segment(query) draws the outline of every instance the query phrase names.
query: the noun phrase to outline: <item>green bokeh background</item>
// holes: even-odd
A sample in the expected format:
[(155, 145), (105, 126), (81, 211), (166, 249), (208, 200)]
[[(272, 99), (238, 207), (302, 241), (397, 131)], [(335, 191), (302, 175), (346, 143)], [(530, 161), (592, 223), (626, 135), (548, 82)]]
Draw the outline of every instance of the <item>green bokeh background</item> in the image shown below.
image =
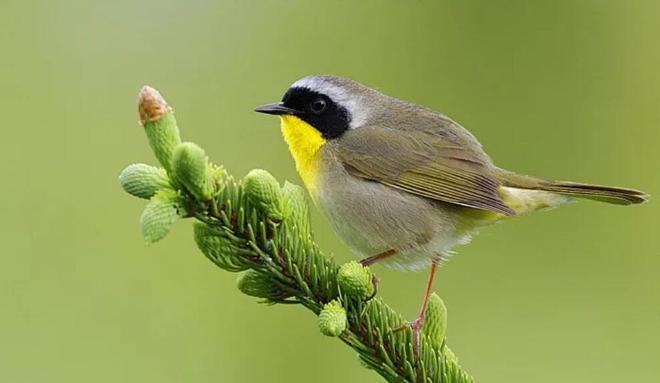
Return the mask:
[[(130, 198), (118, 186), (117, 175), (129, 162), (155, 162), (137, 120), (135, 98), (142, 84), (154, 85), (175, 106), (184, 138), (202, 144), (212, 158), (239, 176), (256, 167), (268, 168), (278, 179), (299, 181), (275, 120), (251, 111), (255, 105), (277, 100), (290, 83), (306, 74), (329, 73), (352, 77), (387, 93), (446, 112), (476, 134), (499, 166), (542, 176), (635, 187), (658, 195), (660, 181), (658, 145), (660, 141), (660, 4), (655, 1), (367, 1), (363, 2), (133, 1), (1, 1), (0, 6), (0, 111), (1, 115), (0, 186), (0, 381), (9, 383), (70, 382), (381, 382), (377, 375), (359, 366), (355, 354), (337, 340), (320, 336), (313, 316), (301, 308), (260, 306), (234, 288), (235, 275), (217, 269), (194, 248), (189, 222), (180, 223), (165, 241), (146, 247), (139, 235), (138, 217), (145, 202)], [(437, 287), (449, 309), (449, 341), (465, 367), (481, 382), (656, 382), (660, 355), (660, 260), (659, 205), (654, 202), (629, 208), (585, 202), (488, 228), (440, 272)], [(382, 295), (406, 317), (414, 317), (425, 282), (425, 274), (399, 273), (375, 267), (382, 280)], [(341, 262), (353, 259), (318, 213), (313, 221), (320, 245)]]

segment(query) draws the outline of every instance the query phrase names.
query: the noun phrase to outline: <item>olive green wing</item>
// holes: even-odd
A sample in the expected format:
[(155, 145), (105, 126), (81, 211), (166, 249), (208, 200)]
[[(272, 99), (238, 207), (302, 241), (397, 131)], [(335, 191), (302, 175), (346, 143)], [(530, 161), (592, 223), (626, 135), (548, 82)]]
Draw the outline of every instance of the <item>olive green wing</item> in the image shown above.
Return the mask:
[(503, 202), (498, 193), (500, 184), (495, 175), (490, 160), (478, 145), (468, 145), (450, 137), (428, 132), (370, 127), (364, 127), (347, 131), (333, 146), (338, 158), (350, 174), (430, 199), (480, 209), (493, 211), (506, 215), (515, 215), (514, 211)]

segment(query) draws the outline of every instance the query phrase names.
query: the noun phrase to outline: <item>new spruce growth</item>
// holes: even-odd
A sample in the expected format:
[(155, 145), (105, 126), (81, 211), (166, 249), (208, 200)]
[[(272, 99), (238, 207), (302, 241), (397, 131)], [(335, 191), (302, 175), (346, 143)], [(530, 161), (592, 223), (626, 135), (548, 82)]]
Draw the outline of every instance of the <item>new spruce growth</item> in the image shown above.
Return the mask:
[(370, 269), (355, 261), (351, 261), (341, 266), (337, 276), (337, 281), (342, 292), (342, 293), (362, 299), (365, 299), (372, 296), (374, 292), (373, 275)]
[(334, 337), (341, 335), (345, 330), (347, 326), (347, 318), (345, 310), (339, 301), (334, 300), (329, 303), (325, 304), (318, 317), (318, 326), (321, 333), (327, 336)]
[(144, 164), (131, 164), (120, 174), (119, 179), (122, 188), (128, 193), (136, 197), (144, 199), (149, 199), (155, 195), (159, 190), (169, 187), (169, 180), (164, 169)]

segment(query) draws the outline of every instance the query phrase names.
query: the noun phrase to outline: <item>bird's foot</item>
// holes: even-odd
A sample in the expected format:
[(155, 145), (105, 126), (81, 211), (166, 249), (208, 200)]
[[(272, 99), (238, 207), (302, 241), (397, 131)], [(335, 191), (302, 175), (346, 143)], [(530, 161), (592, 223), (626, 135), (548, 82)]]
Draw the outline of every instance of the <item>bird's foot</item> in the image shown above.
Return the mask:
[(413, 333), (413, 349), (416, 355), (419, 359), (419, 353), (421, 333), (425, 322), (425, 315), (420, 315), (418, 318), (411, 322), (409, 322), (395, 329), (394, 328), (394, 332), (398, 332), (403, 330), (410, 329)]
[(378, 294), (380, 282), (380, 279), (374, 275), (372, 276), (373, 292), (366, 300), (367, 302), (371, 300)]

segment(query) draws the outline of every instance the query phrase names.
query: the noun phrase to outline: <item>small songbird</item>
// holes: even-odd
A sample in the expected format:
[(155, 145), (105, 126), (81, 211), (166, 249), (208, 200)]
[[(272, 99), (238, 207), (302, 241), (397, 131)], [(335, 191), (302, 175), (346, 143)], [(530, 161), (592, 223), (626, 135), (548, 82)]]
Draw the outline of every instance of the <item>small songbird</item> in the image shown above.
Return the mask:
[(649, 196), (637, 190), (552, 180), (518, 174), (495, 166), (476, 138), (459, 124), (442, 114), (421, 106), (388, 96), (350, 79), (330, 76), (309, 76), (296, 81), (285, 93), (281, 102), (258, 107), (254, 111), (280, 116), (283, 136), (295, 161), (296, 167), (314, 202), (322, 210), (335, 231), (367, 266), (376, 262), (402, 270), (416, 270), (431, 267), (430, 276), (418, 318), (410, 324), (418, 345), (420, 331), (424, 323), (427, 304), (437, 266), (450, 255), (455, 246), (468, 243), (478, 228), (501, 220), (557, 206), (576, 197), (623, 205), (643, 203)]

